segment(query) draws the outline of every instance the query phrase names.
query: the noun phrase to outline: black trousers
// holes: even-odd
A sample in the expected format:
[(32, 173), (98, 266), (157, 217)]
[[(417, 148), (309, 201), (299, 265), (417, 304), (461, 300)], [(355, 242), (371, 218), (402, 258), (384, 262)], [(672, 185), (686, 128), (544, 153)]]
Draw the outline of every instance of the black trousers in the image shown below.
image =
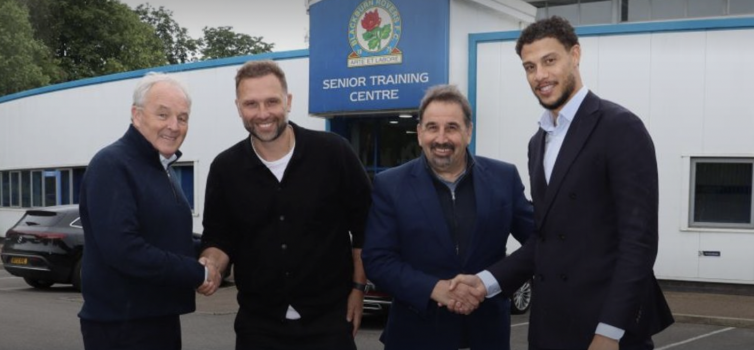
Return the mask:
[(178, 315), (171, 316), (116, 322), (100, 322), (80, 319), (85, 350), (180, 350), (182, 346), (180, 320)]
[[(624, 344), (622, 341), (619, 345), (619, 350), (654, 350), (654, 342), (650, 338), (641, 343), (629, 344)], [(553, 350), (551, 349), (539, 348), (539, 347), (530, 344), (528, 349), (531, 350)], [(566, 349), (569, 350), (586, 350), (586, 348), (582, 349)], [(560, 350), (567, 350), (565, 349), (557, 349)]]
[(278, 320), (260, 319), (258, 316), (240, 309), (235, 321), (236, 341), (236, 350), (357, 350), (352, 332), (352, 324), (346, 321), (346, 304), (345, 299), (342, 304), (332, 308), (329, 312), (312, 320)]

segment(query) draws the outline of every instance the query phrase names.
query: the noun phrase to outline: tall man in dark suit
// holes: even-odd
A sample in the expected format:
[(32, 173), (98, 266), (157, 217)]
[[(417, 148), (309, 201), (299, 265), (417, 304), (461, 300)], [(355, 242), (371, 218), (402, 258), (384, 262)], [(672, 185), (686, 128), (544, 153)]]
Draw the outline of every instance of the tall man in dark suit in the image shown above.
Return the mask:
[[(524, 188), (515, 166), (499, 161), (472, 155), (466, 150), (472, 135), (471, 109), (465, 97), (454, 86), (439, 86), (429, 90), (421, 102), (417, 130), (418, 140), (423, 152), (420, 157), (405, 164), (378, 174), (374, 180), (373, 203), (369, 216), (362, 255), (367, 275), (377, 285), (394, 296), (387, 325), (381, 339), (387, 349), (414, 349), (455, 350), (462, 348), (499, 350), (509, 349), (510, 320), (508, 299), (501, 296), (492, 298), (480, 305), (475, 299), (462, 294), (464, 286), (458, 287), (456, 293), (449, 293), (449, 279), (461, 273), (476, 273), (505, 256), (509, 232), (522, 244), (528, 237), (533, 229), (532, 207), (524, 195)], [(469, 316), (454, 314), (441, 306), (461, 302), (466, 313), (478, 306)]]
[[(540, 128), (529, 143), (529, 166), (536, 227), (535, 234), (521, 249), (477, 276), (460, 276), (453, 281), (469, 283), (490, 296), (498, 286), (504, 295), (510, 295), (523, 283), (534, 276), (529, 335), (530, 349), (653, 349), (651, 336), (674, 322), (653, 273), (658, 243), (658, 174), (653, 143), (641, 120), (623, 107), (599, 98), (582, 84), (579, 69), (581, 50), (576, 34), (570, 24), (562, 18), (553, 17), (533, 23), (522, 32), (516, 46), (532, 91), (546, 110), (540, 120)], [(495, 277), (493, 283), (483, 283), (478, 277), (490, 274)]]

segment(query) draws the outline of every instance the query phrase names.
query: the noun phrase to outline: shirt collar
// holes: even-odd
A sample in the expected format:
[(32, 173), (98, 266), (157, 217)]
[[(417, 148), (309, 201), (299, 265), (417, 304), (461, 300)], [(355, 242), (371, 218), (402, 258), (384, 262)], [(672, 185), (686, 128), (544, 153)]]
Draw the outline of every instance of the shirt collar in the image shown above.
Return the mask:
[[(475, 157), (471, 154), (467, 147), (466, 152), (466, 167), (454, 183), (459, 183), (461, 179), (467, 176), (466, 175), (470, 173), (475, 164)], [(447, 184), (448, 182), (444, 180), (438, 175), (434, 171), (429, 164), (429, 160), (426, 157), (423, 150), (420, 155), (420, 159), (424, 166), (430, 174), (432, 176), (436, 179)]]
[[(573, 120), (580, 106), (588, 93), (588, 88), (584, 85), (564, 106), (560, 111), (558, 115), (558, 119), (561, 123), (570, 124)], [(552, 112), (549, 110), (545, 110), (540, 119), (539, 123), (541, 128), (546, 131), (550, 132), (555, 130), (557, 126), (554, 123), (552, 116)]]
[(176, 154), (174, 154), (169, 158), (165, 158), (161, 153), (159, 156), (163, 167), (167, 170), (168, 166), (178, 158)]

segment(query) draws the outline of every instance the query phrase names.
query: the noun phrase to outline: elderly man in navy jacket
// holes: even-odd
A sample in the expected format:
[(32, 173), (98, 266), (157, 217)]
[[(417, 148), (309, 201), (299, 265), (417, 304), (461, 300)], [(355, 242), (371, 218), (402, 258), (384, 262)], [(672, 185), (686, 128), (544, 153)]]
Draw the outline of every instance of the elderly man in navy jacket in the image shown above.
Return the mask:
[(85, 349), (111, 349), (181, 349), (180, 315), (195, 311), (195, 288), (204, 293), (214, 287), (208, 275), (217, 269), (207, 269), (197, 260), (192, 235), (192, 215), (188, 202), (175, 180), (175, 174), (171, 166), (181, 155), (179, 148), (187, 133), (191, 101), (186, 89), (178, 81), (167, 75), (150, 73), (136, 86), (131, 113), (132, 124), (123, 137), (98, 152), (91, 161), (82, 182), (80, 201), (80, 212), (86, 241), (82, 271), (84, 306), (79, 314)]

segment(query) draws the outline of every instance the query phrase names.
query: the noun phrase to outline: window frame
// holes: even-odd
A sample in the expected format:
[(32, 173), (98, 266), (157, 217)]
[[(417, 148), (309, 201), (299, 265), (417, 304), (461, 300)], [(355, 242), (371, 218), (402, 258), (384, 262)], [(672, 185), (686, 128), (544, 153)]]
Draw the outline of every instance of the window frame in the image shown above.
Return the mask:
[[(198, 216), (197, 207), (197, 193), (198, 161), (183, 161), (181, 162), (176, 162), (173, 164), (171, 166), (176, 175), (181, 175), (176, 173), (178, 173), (177, 168), (182, 167), (191, 167), (192, 178), (192, 182), (191, 186), (193, 191), (193, 197), (189, 200), (188, 196), (183, 188), (183, 185), (180, 180), (178, 184), (183, 192), (183, 193), (189, 202), (191, 211), (193, 216)], [(193, 206), (190, 205), (193, 203)]]
[(754, 190), (750, 195), (750, 208), (749, 223), (731, 223), (700, 221), (698, 222), (694, 220), (694, 215), (696, 207), (696, 188), (697, 164), (702, 163), (740, 164), (752, 164), (752, 178), (750, 179), (752, 187), (754, 188), (754, 158), (746, 157), (711, 157), (693, 156), (689, 158), (689, 203), (687, 224), (689, 229), (725, 229), (750, 230), (754, 229)]

